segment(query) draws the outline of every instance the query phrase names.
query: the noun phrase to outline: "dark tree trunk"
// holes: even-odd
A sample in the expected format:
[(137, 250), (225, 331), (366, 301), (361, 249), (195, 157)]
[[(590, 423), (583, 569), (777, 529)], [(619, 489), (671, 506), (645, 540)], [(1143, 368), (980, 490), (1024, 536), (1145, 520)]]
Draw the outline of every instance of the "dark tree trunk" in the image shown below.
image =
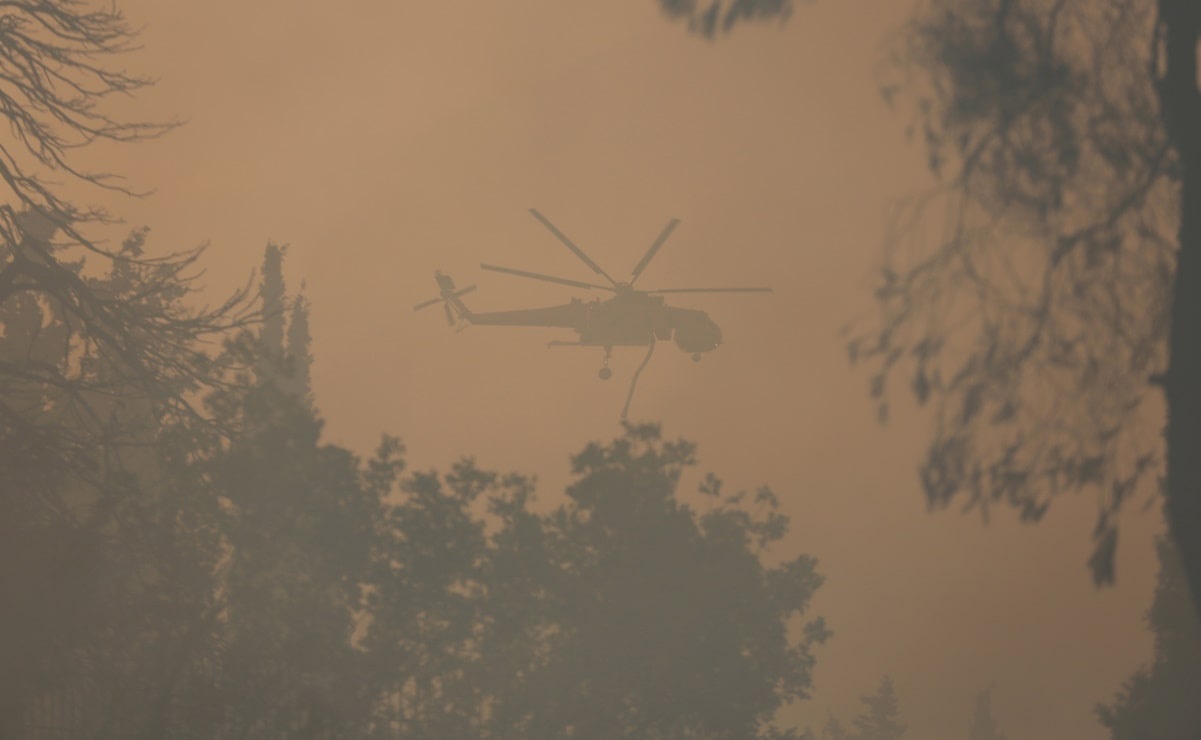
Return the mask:
[(1201, 3), (1196, 0), (1159, 0), (1160, 26), (1164, 64), (1159, 82), (1162, 114), (1179, 159), (1182, 181), (1178, 259), (1172, 300), (1169, 345), (1169, 366), (1165, 382), (1167, 406), (1167, 512), (1170, 532), (1181, 555), (1194, 606), (1201, 619), (1201, 93), (1198, 89), (1197, 47), (1201, 34)]

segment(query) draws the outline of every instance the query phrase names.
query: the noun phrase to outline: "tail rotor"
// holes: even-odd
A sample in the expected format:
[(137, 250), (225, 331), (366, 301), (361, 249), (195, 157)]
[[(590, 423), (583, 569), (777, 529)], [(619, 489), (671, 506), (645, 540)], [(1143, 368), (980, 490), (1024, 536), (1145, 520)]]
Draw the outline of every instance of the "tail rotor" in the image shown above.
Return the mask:
[(468, 312), (459, 299), (463, 296), (475, 290), (477, 286), (471, 285), (461, 289), (456, 289), (454, 282), (449, 276), (443, 274), (439, 271), (435, 271), (435, 277), (440, 289), (440, 296), (419, 303), (414, 306), (414, 311), (419, 311), (441, 302), (449, 326), (454, 327), (456, 322), (456, 313), (458, 318), (464, 318)]

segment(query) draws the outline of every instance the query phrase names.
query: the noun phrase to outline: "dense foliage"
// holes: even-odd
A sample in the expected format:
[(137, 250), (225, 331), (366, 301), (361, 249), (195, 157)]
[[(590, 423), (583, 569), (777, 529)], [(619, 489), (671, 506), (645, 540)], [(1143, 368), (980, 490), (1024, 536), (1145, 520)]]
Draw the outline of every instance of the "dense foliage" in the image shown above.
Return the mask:
[[(0, 632), (8, 643), (2, 720), (12, 733), (35, 726), (157, 737), (642, 737), (651, 734), (743, 738), (771, 732), (776, 709), (807, 694), (816, 645), (828, 636), (821, 619), (796, 624), (822, 579), (807, 555), (769, 566), (769, 549), (788, 532), (773, 493), (729, 494), (710, 476), (691, 505), (678, 494), (681, 477), (695, 462), (691, 444), (663, 441), (656, 426), (632, 427), (611, 444), (590, 446), (572, 460), (575, 480), (558, 506), (538, 512), (528, 478), (484, 472), (465, 460), (444, 476), (431, 471), (406, 474), (400, 441), (387, 437), (370, 461), (323, 441), (307, 382), (307, 304), (299, 299), (285, 318), (281, 249), (270, 245), (263, 267), (264, 323), (259, 331), (230, 336), (222, 356), (208, 365), (214, 377), (202, 428), (160, 414), (119, 385), (107, 398), (113, 418), (138, 420), (141, 444), (94, 489), (76, 485), (60, 466), (25, 460), (26, 477), (6, 481), (5, 540), (5, 592), (22, 595)], [(61, 346), (58, 328), (27, 303), (13, 300), (7, 324), (0, 346), (9, 355), (27, 357)], [(136, 293), (138, 272), (122, 276)]]

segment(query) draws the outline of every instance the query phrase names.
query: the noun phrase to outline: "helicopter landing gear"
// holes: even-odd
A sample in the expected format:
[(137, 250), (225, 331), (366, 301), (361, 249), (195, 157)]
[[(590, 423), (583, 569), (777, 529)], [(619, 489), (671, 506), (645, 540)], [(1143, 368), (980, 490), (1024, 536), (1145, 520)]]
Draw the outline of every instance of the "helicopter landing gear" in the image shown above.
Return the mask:
[(611, 347), (605, 347), (605, 355), (602, 368), (598, 371), (598, 377), (602, 380), (607, 380), (611, 377), (612, 373), (611, 369), (608, 366), (611, 354)]
[(702, 355), (699, 353), (694, 353), (691, 358), (693, 362), (698, 362), (702, 359)]

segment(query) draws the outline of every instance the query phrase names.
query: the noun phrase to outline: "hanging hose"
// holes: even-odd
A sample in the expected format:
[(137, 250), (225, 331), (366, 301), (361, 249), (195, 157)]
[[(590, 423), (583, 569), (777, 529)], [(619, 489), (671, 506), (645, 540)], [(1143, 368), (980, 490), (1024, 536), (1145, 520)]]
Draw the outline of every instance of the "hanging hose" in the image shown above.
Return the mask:
[(632, 377), (630, 388), (621, 415), (622, 420), (626, 419), (629, 406), (632, 399), (639, 376), (650, 360), (656, 344), (655, 339), (652, 337), (648, 350), (642, 362)]

